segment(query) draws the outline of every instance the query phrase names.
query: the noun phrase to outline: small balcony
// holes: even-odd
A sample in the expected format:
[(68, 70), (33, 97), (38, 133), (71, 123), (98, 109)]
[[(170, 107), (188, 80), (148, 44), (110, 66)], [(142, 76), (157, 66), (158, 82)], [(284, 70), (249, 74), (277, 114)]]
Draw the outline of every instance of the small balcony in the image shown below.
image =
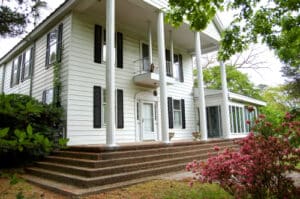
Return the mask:
[[(155, 88), (159, 87), (160, 82), (159, 75), (159, 68), (154, 64), (150, 64), (149, 60), (146, 58), (143, 59), (135, 61), (135, 63), (139, 63), (140, 65), (140, 70), (136, 72), (133, 78), (133, 82), (138, 86), (140, 86), (150, 88)], [(170, 71), (170, 63), (168, 64), (167, 62), (167, 72), (166, 81), (167, 85), (172, 85), (176, 83), (176, 80), (174, 79), (169, 71)]]

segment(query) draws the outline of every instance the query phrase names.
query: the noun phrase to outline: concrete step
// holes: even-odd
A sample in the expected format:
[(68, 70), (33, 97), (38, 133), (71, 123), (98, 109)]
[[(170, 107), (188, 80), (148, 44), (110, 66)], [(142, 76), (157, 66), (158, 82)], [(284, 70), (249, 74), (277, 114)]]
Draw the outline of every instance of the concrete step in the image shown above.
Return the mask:
[[(107, 167), (113, 165), (120, 165), (136, 163), (157, 160), (161, 160), (167, 158), (185, 156), (189, 156), (196, 153), (196, 154), (207, 153), (214, 150), (211, 148), (200, 148), (202, 149), (185, 150), (187, 151), (173, 153), (164, 151), (161, 152), (163, 153), (149, 153), (152, 155), (148, 155), (142, 156), (141, 155), (137, 156), (131, 155), (133, 156), (127, 157), (127, 156), (118, 158), (118, 156), (113, 159), (101, 160), (91, 160), (74, 158), (55, 156), (49, 156), (45, 158), (46, 163), (47, 162), (58, 163), (68, 165), (76, 166), (93, 168), (102, 167)], [(229, 145), (225, 146), (221, 146), (221, 148), (228, 147), (234, 147), (234, 145)]]
[(122, 151), (108, 152), (101, 154), (101, 158), (104, 159), (113, 159), (123, 157), (144, 156), (149, 154), (164, 153), (168, 153), (170, 154), (185, 151), (193, 150), (210, 149), (212, 150), (215, 145), (222, 147), (225, 146), (230, 146), (233, 144), (230, 142), (219, 142), (221, 143), (217, 143), (211, 144), (213, 143), (208, 143), (200, 145), (183, 146), (165, 147), (161, 148), (149, 149), (140, 150), (130, 151)]
[[(74, 166), (69, 166), (69, 165), (47, 162), (37, 162), (37, 163), (36, 167), (41, 168), (47, 170), (53, 171), (70, 174), (79, 176), (88, 177), (92, 177), (109, 175), (142, 169), (163, 166), (172, 164), (185, 163), (186, 163), (195, 159), (196, 158), (202, 159), (206, 159), (207, 157), (207, 153), (195, 153), (188, 156), (177, 156), (166, 158), (160, 160), (156, 160), (136, 163), (128, 164), (115, 165), (111, 165), (107, 167), (95, 168), (90, 168)], [(216, 152), (212, 152), (211, 155), (217, 154), (216, 153)]]
[(128, 180), (132, 180), (145, 177), (158, 175), (164, 173), (172, 172), (182, 170), (185, 168), (186, 163), (181, 163), (159, 167), (144, 169), (136, 171), (132, 171), (124, 173), (120, 173), (111, 175), (101, 176), (88, 178), (75, 175), (68, 174), (52, 171), (47, 170), (34, 167), (27, 168), (27, 172), (32, 175), (36, 176), (67, 184), (69, 184), (83, 188), (88, 188), (110, 184), (127, 181)]
[[(25, 175), (26, 179), (41, 186), (47, 187), (54, 190), (58, 190), (65, 194), (77, 196), (103, 191), (140, 182), (162, 174), (182, 170), (184, 170), (187, 163), (194, 160), (206, 160), (209, 152), (212, 156), (218, 152), (213, 150), (213, 146), (218, 146), (222, 149), (226, 147), (235, 148), (239, 147), (231, 140), (215, 140), (208, 142), (190, 142), (176, 143), (168, 145), (162, 143), (127, 146), (122, 146), (118, 148), (94, 147), (71, 147), (69, 150), (56, 152), (52, 155), (45, 158), (43, 161), (37, 162), (35, 166), (25, 169), (29, 173)], [(48, 186), (47, 182), (52, 182)], [(78, 149), (84, 149), (81, 151)]]
[(68, 157), (80, 159), (97, 160), (101, 159), (101, 154), (97, 152), (88, 152), (72, 151), (63, 150), (59, 151), (55, 151), (50, 155), (64, 157)]
[(100, 146), (95, 145), (81, 146), (70, 146), (67, 150), (73, 151), (88, 152), (103, 152), (124, 151), (130, 151), (148, 149), (160, 148), (169, 147), (185, 146), (196, 145), (210, 144), (226, 142), (232, 142), (238, 139), (213, 139), (215, 140), (199, 141), (185, 141), (166, 143), (161, 142), (147, 143), (139, 143), (137, 144), (133, 143), (126, 145), (122, 144), (117, 146), (108, 146), (104, 145)]
[(23, 178), (32, 183), (36, 185), (61, 194), (68, 196), (73, 199), (79, 199), (83, 196), (86, 196), (92, 194), (96, 194), (102, 192), (109, 191), (115, 189), (132, 185), (148, 181), (155, 179), (161, 179), (157, 176), (152, 176), (121, 182), (105, 185), (92, 187), (90, 188), (80, 188), (80, 187), (55, 181), (44, 178), (42, 178), (35, 176), (26, 174), (21, 176), (23, 177)]

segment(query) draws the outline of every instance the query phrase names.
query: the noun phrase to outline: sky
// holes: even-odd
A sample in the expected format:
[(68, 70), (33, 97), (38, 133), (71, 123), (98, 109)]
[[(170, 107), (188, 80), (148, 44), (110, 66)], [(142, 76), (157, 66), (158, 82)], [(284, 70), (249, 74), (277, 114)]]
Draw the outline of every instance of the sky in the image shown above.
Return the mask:
[[(268, 49), (268, 47), (261, 45), (256, 45), (255, 48), (259, 53), (255, 60), (259, 62), (266, 62), (262, 66), (264, 67), (255, 70), (247, 68), (240, 71), (246, 73), (247, 73), (250, 79), (255, 85), (264, 84), (271, 86), (275, 86), (284, 83), (284, 79), (281, 75), (280, 68), (281, 70), (281, 64), (279, 60), (275, 56), (273, 52)], [(20, 41), (25, 35), (13, 38), (0, 38), (0, 58), (4, 55)], [(42, 10), (41, 16), (41, 21), (57, 8), (60, 4), (64, 2), (64, 0), (52, 0), (47, 2), (49, 7), (45, 10)], [(232, 19), (232, 13), (224, 12), (219, 14), (220, 18), (225, 28)], [(234, 61), (235, 59), (233, 56), (232, 60)], [(28, 31), (32, 28), (31, 26)]]

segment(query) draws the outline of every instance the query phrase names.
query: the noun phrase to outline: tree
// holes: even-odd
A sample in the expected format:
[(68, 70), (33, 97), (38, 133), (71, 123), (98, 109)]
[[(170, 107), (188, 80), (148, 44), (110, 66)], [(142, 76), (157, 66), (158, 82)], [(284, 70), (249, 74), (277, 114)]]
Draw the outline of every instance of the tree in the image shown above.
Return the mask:
[(275, 53), (287, 68), (291, 68), (296, 72), (292, 74), (293, 80), (291, 93), (300, 93), (300, 79), (299, 75), (300, 57), (300, 1), (296, 0), (231, 0), (227, 1), (221, 0), (209, 0), (205, 1), (191, 0), (169, 0), (169, 10), (167, 16), (167, 21), (174, 26), (179, 26), (185, 19), (189, 22), (192, 30), (203, 31), (213, 18), (217, 10), (221, 10), (225, 8), (235, 10), (236, 12), (235, 18), (231, 23), (230, 27), (223, 32), (219, 53), (219, 60), (226, 60), (236, 53), (241, 52), (248, 48), (250, 43), (265, 43), (270, 49), (274, 50)]
[[(247, 75), (239, 71), (236, 67), (232, 66), (228, 65), (230, 66), (226, 66), (227, 80), (228, 86), (228, 90), (232, 92), (252, 97), (259, 99), (261, 99), (261, 97), (259, 93), (257, 88), (256, 90), (253, 84), (249, 79)], [(215, 67), (210, 67), (203, 70), (203, 76), (204, 82), (207, 88), (214, 89), (221, 89), (222, 85), (221, 78), (220, 67), (218, 66), (213, 66)], [(194, 75), (196, 78), (197, 74), (197, 70), (194, 70)], [(197, 86), (197, 81), (195, 83)]]
[(279, 118), (283, 118), (286, 113), (287, 112), (292, 110), (296, 108), (299, 106), (299, 102), (292, 100), (290, 95), (289, 94), (286, 90), (285, 86), (283, 85), (284, 86), (273, 87), (269, 87), (262, 90), (261, 94), (262, 98), (267, 104), (266, 106), (261, 108), (260, 110), (272, 123), (277, 124), (279, 124), (283, 121)]
[(40, 15), (41, 8), (45, 8), (48, 4), (44, 1), (36, 0), (13, 0), (9, 1), (2, 1), (2, 3), (0, 6), (0, 36), (4, 37), (6, 36), (10, 36), (12, 37), (23, 34), (26, 30), (27, 25), (31, 23), (31, 18), (32, 20), (33, 18), (35, 25)]

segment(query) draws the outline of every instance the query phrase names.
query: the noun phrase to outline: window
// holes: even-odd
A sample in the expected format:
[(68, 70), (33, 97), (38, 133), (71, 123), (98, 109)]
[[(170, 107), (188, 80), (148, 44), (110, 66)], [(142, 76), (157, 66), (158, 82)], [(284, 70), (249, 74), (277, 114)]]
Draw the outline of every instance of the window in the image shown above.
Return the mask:
[(142, 70), (148, 72), (150, 71), (150, 67), (149, 52), (149, 45), (144, 43), (142, 43), (142, 68), (143, 66)]
[(245, 133), (246, 131), (245, 126), (246, 122), (245, 120), (243, 107), (231, 105), (230, 107), (229, 105), (230, 115), (231, 129), (231, 133)]
[(32, 48), (28, 49), (28, 50), (24, 52), (23, 56), (22, 73), (22, 81), (23, 81), (29, 78), (31, 73), (33, 61), (33, 48)]
[(165, 52), (166, 56), (165, 54), (166, 58), (166, 70), (167, 76), (172, 77), (173, 77), (173, 71), (171, 63), (171, 57), (170, 50), (165, 49), (167, 50)]
[(15, 85), (19, 84), (20, 72), (20, 67), (22, 60), (22, 55), (18, 56), (20, 57), (14, 59), (12, 63), (12, 67), (11, 80), (11, 87), (15, 86)]
[[(94, 62), (99, 63), (101, 63), (106, 62), (107, 48), (106, 36), (106, 32), (104, 28), (103, 30), (102, 27), (98, 25), (95, 25), (94, 52)], [(119, 68), (123, 68), (123, 34), (119, 32), (116, 32), (115, 37), (115, 44), (114, 49), (115, 47), (115, 53), (114, 64)]]
[(103, 122), (102, 120), (103, 125), (105, 125), (107, 121), (106, 114), (105, 114), (107, 107), (107, 94), (106, 89), (103, 89), (102, 92), (102, 114)]
[(53, 101), (53, 89), (51, 88), (52, 89), (44, 90), (43, 93), (42, 102), (46, 104), (51, 104)]
[(174, 60), (173, 69), (174, 73), (174, 77), (178, 82), (180, 79), (180, 71), (179, 56), (175, 54), (174, 55)]
[(47, 41), (46, 60), (46, 65), (50, 65), (56, 62), (60, 62), (61, 60), (62, 41), (62, 24), (60, 24), (58, 28), (56, 28), (47, 35)]
[(251, 128), (250, 130), (251, 126), (255, 125), (254, 124), (254, 121), (257, 116), (257, 112), (255, 106), (254, 109), (252, 112), (249, 112), (248, 107), (244, 107), (244, 113), (245, 121), (248, 121), (246, 120), (250, 121), (250, 125), (248, 124), (246, 124), (246, 132), (250, 132)]
[(182, 126), (182, 120), (181, 115), (182, 117), (181, 110), (181, 105), (180, 100), (173, 100), (173, 113), (174, 117), (173, 115), (174, 119), (174, 128), (181, 128)]
[(58, 31), (56, 28), (55, 30), (51, 32), (48, 34), (47, 55), (48, 59), (46, 60), (48, 60), (47, 65), (54, 63), (56, 61), (57, 51), (57, 36)]

